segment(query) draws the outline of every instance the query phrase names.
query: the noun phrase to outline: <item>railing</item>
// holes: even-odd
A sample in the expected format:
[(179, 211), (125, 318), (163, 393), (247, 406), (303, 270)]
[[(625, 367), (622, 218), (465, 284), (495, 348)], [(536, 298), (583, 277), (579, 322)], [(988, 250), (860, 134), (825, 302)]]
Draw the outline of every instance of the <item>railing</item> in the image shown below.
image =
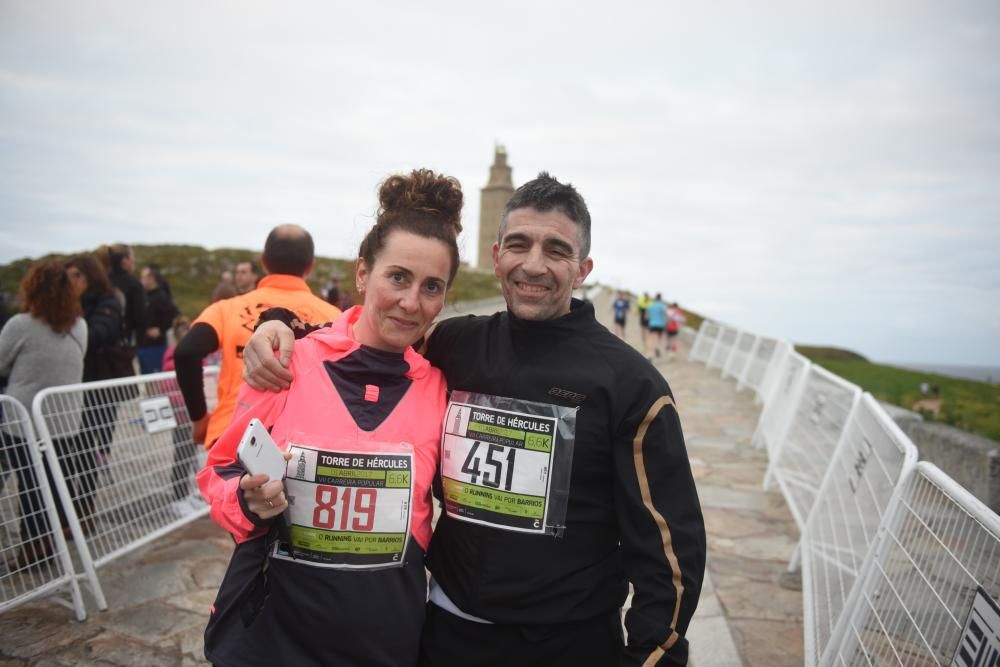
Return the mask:
[[(82, 578), (88, 584), (98, 610), (108, 608), (96, 569), (208, 513), (194, 482), (194, 475), (204, 462), (205, 450), (192, 441), (192, 428), (173, 372), (47, 388), (36, 396), (32, 407), (33, 421), (23, 406), (5, 396), (4, 431), (4, 454), (21, 462), (30, 454), (35, 472), (30, 476), (22, 463), (18, 476), (18, 508), (10, 501), (0, 505), (4, 531), (3, 550), (22, 560), (3, 580), (1, 611), (61, 588), (69, 588), (78, 620), (86, 617), (76, 581)], [(205, 383), (209, 406), (213, 405), (218, 368), (206, 368)], [(75, 573), (63, 534), (72, 538), (82, 573)], [(43, 471), (51, 471), (51, 491)], [(43, 555), (38, 544), (50, 547)]]
[(1000, 518), (930, 463), (917, 463), (917, 448), (869, 393), (806, 360), (785, 341), (759, 337), (729, 326), (706, 320), (692, 342), (690, 358), (754, 388), (764, 404), (753, 438), (754, 445), (765, 448), (770, 459), (764, 488), (777, 481), (802, 535), (789, 567), (802, 566), (806, 665), (953, 665), (972, 667), (996, 664), (1000, 647)]
[(85, 620), (86, 613), (65, 538), (60, 527), (60, 520), (42, 457), (27, 410), (16, 400), (8, 396), (0, 396), (0, 460), (3, 464), (0, 493), (0, 544), (4, 570), (0, 577), (0, 613), (40, 597), (67, 592), (77, 620)]

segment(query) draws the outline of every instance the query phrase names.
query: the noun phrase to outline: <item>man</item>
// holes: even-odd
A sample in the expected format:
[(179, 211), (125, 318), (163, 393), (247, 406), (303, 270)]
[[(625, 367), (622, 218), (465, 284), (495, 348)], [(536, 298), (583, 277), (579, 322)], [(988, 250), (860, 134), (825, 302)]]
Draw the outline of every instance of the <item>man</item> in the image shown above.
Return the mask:
[[(705, 559), (704, 525), (674, 402), (666, 381), (643, 357), (595, 321), (593, 306), (571, 298), (592, 269), (589, 211), (577, 191), (544, 173), (515, 192), (504, 211), (492, 259), (509, 310), (487, 317), (458, 317), (441, 322), (427, 340), (426, 358), (443, 371), (453, 393), (442, 437), (443, 509), (426, 560), (433, 577), (420, 656), (421, 665), (686, 665), (686, 630), (699, 598)], [(248, 347), (247, 378), (256, 386), (280, 385), (290, 378), (271, 352), (279, 326), (269, 324)], [(625, 622), (629, 642), (624, 646), (619, 615), (630, 581), (635, 591)], [(489, 396), (469, 412), (459, 410), (468, 398), (461, 390)], [(552, 483), (536, 495), (505, 491), (531, 487), (541, 477)], [(481, 439), (472, 439), (462, 424), (476, 417)], [(287, 365), (289, 334), (282, 330), (281, 358)], [(521, 447), (503, 446), (520, 435), (527, 434)], [(531, 521), (533, 506), (545, 507), (545, 514)], [(489, 507), (478, 502), (484, 495), (496, 503)], [(483, 409), (490, 401), (506, 410)], [(565, 448), (573, 440), (570, 462)], [(559, 521), (561, 499), (566, 517)], [(562, 466), (567, 480), (556, 478)]]
[(237, 294), (244, 294), (256, 288), (259, 276), (259, 272), (256, 263), (251, 260), (245, 260), (237, 263), (234, 275), (234, 283)]
[[(296, 225), (282, 225), (273, 229), (268, 236), (260, 261), (268, 275), (261, 280), (257, 288), (242, 295), (212, 303), (196, 319), (187, 335), (178, 343), (174, 356), (178, 383), (192, 421), (194, 441), (210, 447), (221, 434), (231, 419), (241, 380), (243, 350), (262, 311), (279, 306), (289, 309), (305, 322), (332, 321), (341, 311), (312, 294), (305, 280), (313, 268), (314, 258), (313, 240), (307, 231)], [(202, 359), (217, 350), (221, 350), (222, 361), (218, 383), (218, 399), (216, 409), (210, 416), (207, 412), (202, 375)]]
[(613, 316), (615, 328), (615, 332), (621, 340), (625, 340), (625, 329), (627, 314), (629, 309), (630, 303), (626, 292), (620, 290), (612, 305)]

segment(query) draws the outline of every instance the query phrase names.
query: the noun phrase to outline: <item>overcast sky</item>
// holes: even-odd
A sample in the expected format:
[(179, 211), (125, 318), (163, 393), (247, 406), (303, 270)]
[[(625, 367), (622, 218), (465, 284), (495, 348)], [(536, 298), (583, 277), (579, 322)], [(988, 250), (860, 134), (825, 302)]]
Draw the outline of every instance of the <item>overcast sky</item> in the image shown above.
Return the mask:
[(116, 241), (258, 248), (277, 222), (298, 222), (313, 231), (319, 254), (352, 258), (374, 212), (376, 184), (389, 173), (425, 166), (459, 177), (466, 191), (464, 258), (475, 264), (480, 188), (486, 184), (495, 141), (506, 145), (517, 185), (543, 170), (575, 184), (588, 200), (593, 218), (594, 279), (633, 290), (659, 291), (698, 312), (750, 330), (803, 342), (848, 347), (879, 361), (1000, 365), (1000, 2), (863, 2), (711, 3), (557, 2), (445, 2), (64, 2), (0, 0), (0, 262)]

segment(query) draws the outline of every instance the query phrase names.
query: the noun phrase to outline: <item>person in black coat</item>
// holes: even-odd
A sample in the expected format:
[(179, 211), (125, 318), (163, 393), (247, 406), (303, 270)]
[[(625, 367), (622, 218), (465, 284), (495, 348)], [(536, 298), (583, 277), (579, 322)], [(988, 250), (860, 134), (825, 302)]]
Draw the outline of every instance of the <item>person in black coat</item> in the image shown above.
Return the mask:
[(169, 286), (162, 276), (160, 266), (150, 263), (141, 270), (140, 281), (145, 290), (146, 306), (146, 325), (138, 351), (140, 370), (143, 374), (159, 372), (162, 366), (162, 361), (167, 345), (167, 333), (180, 311), (172, 300)]
[[(88, 332), (83, 373), (83, 382), (104, 380), (123, 374), (114, 368), (114, 354), (122, 347), (123, 313), (121, 303), (103, 268), (94, 257), (88, 254), (73, 256), (66, 264), (67, 272), (80, 298)], [(67, 478), (74, 480), (73, 500), (84, 531), (89, 532), (94, 524), (97, 456), (106, 461), (110, 450), (119, 403), (123, 396), (120, 390), (101, 388), (85, 391), (81, 429), (78, 435), (56, 449)]]
[(123, 244), (115, 244), (108, 246), (103, 246), (98, 251), (108, 273), (111, 285), (123, 295), (125, 300), (124, 305), (123, 338), (129, 346), (139, 345), (146, 328), (146, 296), (142, 285), (132, 274), (135, 267), (135, 257), (131, 248)]

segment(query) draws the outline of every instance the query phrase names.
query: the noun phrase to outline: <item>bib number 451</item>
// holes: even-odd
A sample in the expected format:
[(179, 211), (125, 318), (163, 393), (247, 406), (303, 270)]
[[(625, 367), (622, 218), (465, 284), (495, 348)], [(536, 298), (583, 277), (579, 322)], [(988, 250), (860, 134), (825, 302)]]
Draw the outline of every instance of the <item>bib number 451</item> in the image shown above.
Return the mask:
[[(484, 448), (479, 440), (474, 442), (460, 470), (469, 475), (472, 483), (476, 484), (480, 483), (480, 475), (482, 485), (493, 488), (502, 488), (507, 491), (511, 489), (516, 451), (514, 448), (506, 448), (500, 445), (488, 443)], [(503, 449), (507, 449), (507, 455), (503, 456)]]

